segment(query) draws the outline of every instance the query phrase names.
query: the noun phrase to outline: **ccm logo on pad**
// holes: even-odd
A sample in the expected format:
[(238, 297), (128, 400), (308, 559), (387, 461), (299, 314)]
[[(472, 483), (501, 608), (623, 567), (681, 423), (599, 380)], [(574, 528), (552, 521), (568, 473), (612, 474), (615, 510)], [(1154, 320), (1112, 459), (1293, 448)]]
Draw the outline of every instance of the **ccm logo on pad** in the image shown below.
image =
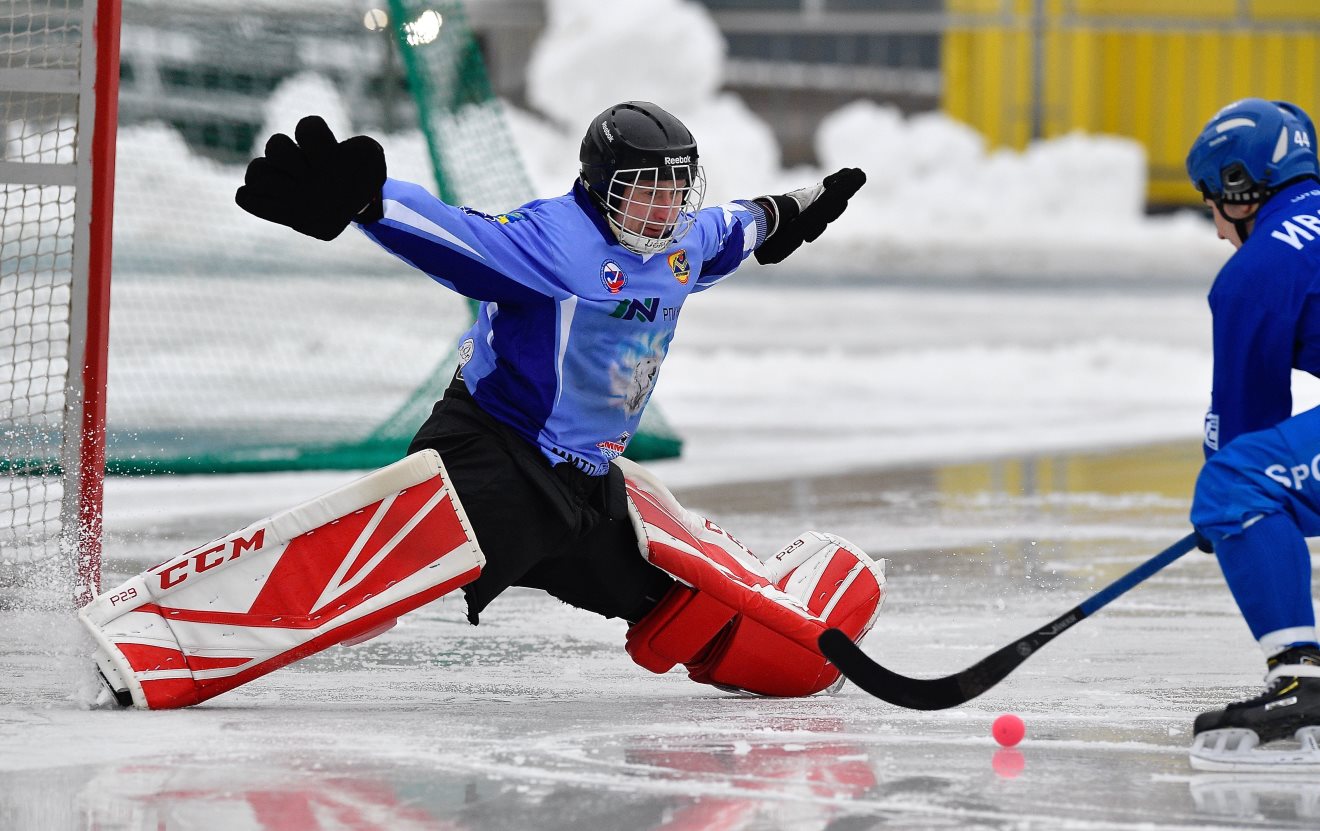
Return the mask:
[(173, 588), (181, 583), (194, 573), (200, 574), (228, 561), (236, 559), (246, 550), (258, 551), (264, 544), (264, 528), (257, 530), (250, 539), (236, 538), (224, 541), (219, 544), (195, 554), (188, 555), (161, 567), (157, 573), (159, 578), (159, 588), (163, 590)]

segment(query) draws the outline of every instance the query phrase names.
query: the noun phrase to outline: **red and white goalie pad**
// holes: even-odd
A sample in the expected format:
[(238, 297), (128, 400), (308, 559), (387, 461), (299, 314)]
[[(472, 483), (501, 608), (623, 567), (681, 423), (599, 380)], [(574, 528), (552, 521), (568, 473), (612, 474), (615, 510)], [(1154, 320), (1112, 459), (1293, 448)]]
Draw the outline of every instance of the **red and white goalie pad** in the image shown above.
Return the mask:
[(360, 642), (389, 629), (397, 617), (476, 579), (485, 561), (437, 452), (426, 449), (334, 491), (169, 560), (103, 593), (79, 614), (97, 642), (97, 665), (122, 704), (152, 709), (178, 708), (198, 703), (335, 644)]
[(771, 696), (802, 696), (830, 688), (841, 676), (820, 654), (816, 640), (826, 628), (838, 628), (857, 641), (869, 631), (885, 599), (885, 560), (874, 560), (849, 542), (833, 534), (806, 532), (764, 563), (737, 540), (711, 521), (687, 510), (647, 471), (624, 459), (630, 513), (645, 558), (680, 582), (648, 615), (628, 630), (627, 649), (637, 663), (659, 674), (682, 662), (694, 680), (722, 687)]

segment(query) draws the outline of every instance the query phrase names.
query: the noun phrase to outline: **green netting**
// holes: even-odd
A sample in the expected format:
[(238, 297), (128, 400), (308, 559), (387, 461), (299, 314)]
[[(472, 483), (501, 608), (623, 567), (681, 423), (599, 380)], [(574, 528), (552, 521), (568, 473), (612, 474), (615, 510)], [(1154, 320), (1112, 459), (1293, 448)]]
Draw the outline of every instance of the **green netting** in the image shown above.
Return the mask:
[[(533, 194), (499, 104), (491, 88), (479, 50), (464, 17), (461, 3), (438, 4), (413, 0), (390, 0), (391, 19), (399, 23), (393, 28), (418, 112), (420, 126), (426, 140), (438, 195), (450, 203), (504, 210), (530, 200)], [(405, 431), (409, 437), (431, 408), (435, 386), (447, 383), (456, 365), (456, 354), (452, 351), (414, 395), (371, 435), (377, 441)], [(644, 414), (642, 425), (624, 455), (640, 461), (678, 456), (682, 442), (654, 404)]]
[[(382, 140), (393, 176), (418, 181), (432, 179), (445, 200), (493, 212), (507, 211), (530, 198), (531, 188), (461, 4), (391, 0), (389, 14), (363, 8), (356, 0), (326, 0), (312, 4), (253, 0), (235, 8), (201, 0), (125, 0), (108, 405), (110, 472), (226, 472), (375, 468), (398, 458), (453, 374), (457, 339), (473, 319), (468, 304), (382, 252), (354, 230), (329, 245), (247, 216), (233, 205), (232, 193), (266, 135), (291, 131), (299, 116), (319, 112), (341, 136), (365, 131)], [(628, 453), (639, 460), (677, 455), (681, 443), (653, 407)], [(49, 460), (9, 459), (13, 463), (50, 468)]]

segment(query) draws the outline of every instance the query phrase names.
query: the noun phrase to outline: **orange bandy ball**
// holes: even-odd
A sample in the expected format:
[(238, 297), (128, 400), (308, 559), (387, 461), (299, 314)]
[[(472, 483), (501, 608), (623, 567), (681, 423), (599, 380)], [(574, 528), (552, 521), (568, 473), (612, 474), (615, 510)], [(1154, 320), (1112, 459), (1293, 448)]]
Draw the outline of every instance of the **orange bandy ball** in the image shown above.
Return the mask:
[(1025, 734), (1025, 725), (1021, 718), (1012, 714), (1005, 714), (998, 717), (992, 725), (992, 735), (1001, 746), (1010, 747), (1017, 745), (1023, 738)]

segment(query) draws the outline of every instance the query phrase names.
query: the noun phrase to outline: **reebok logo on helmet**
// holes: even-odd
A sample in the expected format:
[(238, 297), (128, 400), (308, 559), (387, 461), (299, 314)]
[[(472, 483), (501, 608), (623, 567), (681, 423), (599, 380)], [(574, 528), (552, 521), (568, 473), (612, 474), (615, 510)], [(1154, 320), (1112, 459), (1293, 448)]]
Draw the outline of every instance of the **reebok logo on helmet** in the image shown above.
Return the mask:
[(684, 155), (686, 156), (674, 157), (665, 157), (664, 162), (666, 165), (689, 164), (691, 163), (691, 155)]

